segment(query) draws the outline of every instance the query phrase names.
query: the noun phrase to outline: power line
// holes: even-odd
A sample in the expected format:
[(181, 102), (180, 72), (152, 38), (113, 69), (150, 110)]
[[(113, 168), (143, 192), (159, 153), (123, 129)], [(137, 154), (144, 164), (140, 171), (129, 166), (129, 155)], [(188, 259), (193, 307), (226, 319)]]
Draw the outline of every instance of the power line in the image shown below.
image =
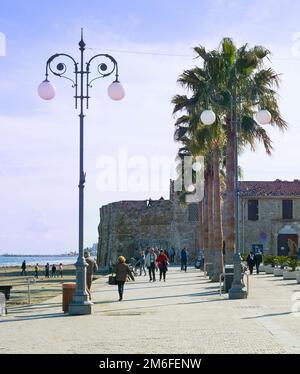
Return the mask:
[(88, 47), (87, 49), (95, 51), (104, 51), (118, 53), (131, 54), (146, 55), (163, 56), (172, 57), (176, 57), (195, 58), (190, 55), (179, 54), (163, 53), (153, 52), (135, 51), (123, 50), (105, 49), (106, 48), (102, 49)]
[[(168, 53), (150, 52), (142, 51), (128, 50), (108, 49), (104, 48), (100, 49), (100, 48), (87, 47), (86, 49), (88, 49), (94, 51), (102, 51), (117, 53), (131, 54), (142, 55), (162, 56), (171, 57), (182, 57), (186, 58), (195, 59), (196, 57), (191, 56), (193, 55), (177, 54)], [(275, 57), (270, 59), (275, 60), (279, 60), (296, 61), (300, 61), (300, 56), (299, 58), (295, 57)]]

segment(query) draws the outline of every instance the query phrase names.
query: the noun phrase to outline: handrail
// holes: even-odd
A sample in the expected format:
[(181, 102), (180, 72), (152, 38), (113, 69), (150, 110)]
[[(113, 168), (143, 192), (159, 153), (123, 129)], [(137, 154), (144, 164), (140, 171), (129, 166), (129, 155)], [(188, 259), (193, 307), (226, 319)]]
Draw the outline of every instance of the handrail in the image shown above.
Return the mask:
[(207, 270), (207, 265), (213, 265), (213, 263), (205, 263), (204, 266), (204, 274), (205, 278), (207, 275), (207, 271), (206, 268)]
[[(31, 304), (31, 298), (30, 285), (31, 283), (35, 283), (36, 281), (35, 277), (31, 276), (21, 276), (17, 277), (6, 277), (0, 278), (0, 286), (5, 284), (10, 283), (12, 287), (15, 286), (23, 285), (27, 285), (27, 294), (28, 304)], [(22, 282), (14, 282), (14, 280), (18, 280)], [(9, 279), (4, 279), (7, 278)]]
[(224, 276), (224, 281), (225, 279), (225, 274), (223, 273), (221, 273), (219, 277), (220, 289), (220, 296), (222, 296), (222, 279)]
[(246, 290), (247, 294), (247, 298), (249, 295), (249, 283), (250, 285), (249, 280), (249, 274), (248, 273), (244, 273), (245, 276), (246, 274), (247, 280), (247, 286)]

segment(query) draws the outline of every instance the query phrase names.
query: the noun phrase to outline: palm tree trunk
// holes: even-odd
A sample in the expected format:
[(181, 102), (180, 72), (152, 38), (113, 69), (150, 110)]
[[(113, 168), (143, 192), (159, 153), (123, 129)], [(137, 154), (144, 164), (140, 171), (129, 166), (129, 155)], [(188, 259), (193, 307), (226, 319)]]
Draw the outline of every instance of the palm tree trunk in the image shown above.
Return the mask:
[(205, 172), (205, 183), (204, 187), (205, 191), (204, 198), (203, 220), (203, 240), (204, 258), (205, 264), (209, 262), (208, 243), (208, 175), (206, 169)]
[(225, 228), (226, 262), (226, 263), (231, 264), (233, 263), (233, 258), (235, 250), (235, 222), (234, 199), (234, 133), (229, 124), (227, 122), (227, 127), (226, 136), (227, 140), (226, 151), (226, 193)]
[(216, 148), (213, 154), (213, 184), (214, 206), (213, 222), (214, 232), (214, 246), (213, 250), (214, 254), (213, 263), (214, 263), (212, 281), (218, 281), (221, 273), (223, 272), (223, 245), (222, 222), (221, 197), (220, 178), (220, 149)]
[(198, 243), (199, 249), (203, 250), (204, 246), (204, 235), (203, 218), (203, 200), (200, 200), (198, 204), (199, 225), (198, 234)]
[(208, 262), (211, 264), (208, 269), (208, 275), (211, 276), (212, 274), (213, 255), (214, 239), (213, 215), (213, 182), (212, 169), (212, 165), (209, 166), (208, 181)]

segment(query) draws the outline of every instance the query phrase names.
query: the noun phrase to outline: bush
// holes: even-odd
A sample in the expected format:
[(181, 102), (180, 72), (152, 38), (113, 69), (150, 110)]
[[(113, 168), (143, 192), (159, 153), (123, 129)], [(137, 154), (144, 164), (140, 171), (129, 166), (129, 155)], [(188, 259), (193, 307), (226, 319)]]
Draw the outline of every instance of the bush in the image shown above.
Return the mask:
[(288, 258), (289, 260), (288, 256), (276, 256), (274, 261), (276, 266), (278, 266), (282, 269), (284, 269), (284, 265), (285, 267), (288, 263)]
[(276, 256), (270, 255), (265, 255), (267, 256), (263, 256), (263, 264), (266, 265), (271, 265), (273, 268), (275, 265), (275, 260)]
[(291, 267), (292, 270), (290, 271), (295, 271), (297, 266), (298, 266), (299, 262), (297, 258), (298, 257), (288, 257), (287, 264), (290, 268)]
[(241, 257), (242, 261), (246, 261), (249, 254), (250, 253), (241, 253)]

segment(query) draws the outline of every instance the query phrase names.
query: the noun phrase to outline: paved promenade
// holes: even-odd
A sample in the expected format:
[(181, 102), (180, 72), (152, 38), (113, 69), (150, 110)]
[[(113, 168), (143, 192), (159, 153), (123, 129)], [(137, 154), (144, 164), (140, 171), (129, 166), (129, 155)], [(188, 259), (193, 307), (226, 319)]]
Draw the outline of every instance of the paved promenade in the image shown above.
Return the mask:
[(195, 353), (199, 354), (212, 353), (300, 353), (300, 316), (292, 312), (292, 308), (297, 309), (297, 297), (300, 301), (300, 286), (294, 281), (284, 281), (271, 275), (253, 275), (250, 279), (250, 294), (248, 300), (228, 300), (226, 296), (219, 296), (217, 284), (209, 282), (198, 269), (189, 268), (187, 273), (181, 272), (177, 267), (168, 271), (167, 282), (149, 283), (148, 277), (137, 277), (136, 282), (126, 283), (124, 302), (119, 302), (116, 287), (107, 285), (107, 277), (103, 277), (93, 284), (94, 314), (90, 316), (68, 316), (61, 313), (61, 297), (53, 298), (46, 303), (34, 306), (10, 308), (8, 316), (0, 318), (0, 353), (177, 353)]

